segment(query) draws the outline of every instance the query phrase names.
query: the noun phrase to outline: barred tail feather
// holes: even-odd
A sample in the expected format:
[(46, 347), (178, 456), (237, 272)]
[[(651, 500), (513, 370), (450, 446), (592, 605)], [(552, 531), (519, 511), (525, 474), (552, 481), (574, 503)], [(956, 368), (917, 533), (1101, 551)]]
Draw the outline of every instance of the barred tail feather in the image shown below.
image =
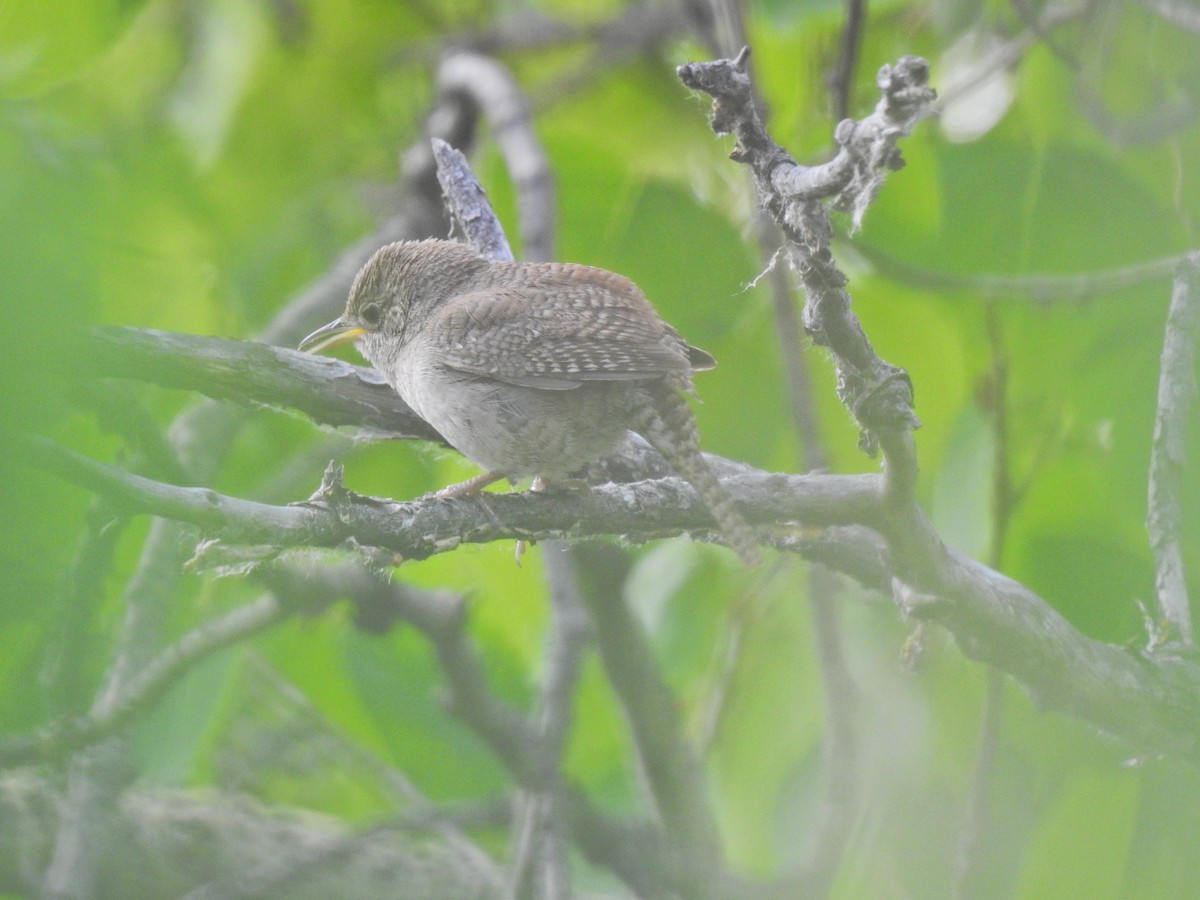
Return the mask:
[(683, 382), (676, 384), (666, 380), (648, 388), (653, 400), (645, 405), (637, 429), (697, 491), (727, 542), (746, 566), (753, 568), (761, 564), (761, 556), (752, 528), (737, 509), (733, 501), (701, 454), (698, 431), (694, 415), (684, 396), (688, 386)]

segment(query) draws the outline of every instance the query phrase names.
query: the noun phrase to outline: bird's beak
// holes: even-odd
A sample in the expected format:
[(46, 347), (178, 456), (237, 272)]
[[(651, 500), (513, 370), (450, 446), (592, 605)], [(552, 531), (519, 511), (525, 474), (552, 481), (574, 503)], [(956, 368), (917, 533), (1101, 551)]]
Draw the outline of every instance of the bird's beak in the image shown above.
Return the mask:
[(367, 329), (345, 323), (341, 317), (312, 332), (300, 342), (298, 349), (318, 353), (330, 347), (353, 340), (365, 333)]

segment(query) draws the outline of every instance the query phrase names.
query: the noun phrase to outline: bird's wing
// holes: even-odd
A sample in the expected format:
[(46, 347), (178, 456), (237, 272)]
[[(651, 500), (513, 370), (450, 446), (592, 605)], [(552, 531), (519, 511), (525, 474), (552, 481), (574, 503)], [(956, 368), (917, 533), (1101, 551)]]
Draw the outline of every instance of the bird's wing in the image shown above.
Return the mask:
[(588, 381), (640, 380), (673, 375), (684, 376), (715, 364), (710, 355), (687, 344), (671, 327), (662, 321), (636, 286), (620, 275), (584, 266), (534, 265), (521, 267), (519, 277), (504, 285), (461, 295), (440, 307), (428, 322), (439, 345), (447, 348), (438, 361), (451, 368), (512, 383), (552, 390), (568, 390)]

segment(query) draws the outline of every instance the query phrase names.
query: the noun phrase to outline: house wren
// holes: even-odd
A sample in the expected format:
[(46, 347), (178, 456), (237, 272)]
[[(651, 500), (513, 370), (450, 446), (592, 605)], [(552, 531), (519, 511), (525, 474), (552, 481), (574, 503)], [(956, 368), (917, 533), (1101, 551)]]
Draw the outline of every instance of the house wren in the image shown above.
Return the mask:
[(696, 422), (684, 396), (691, 391), (691, 373), (716, 365), (711, 355), (688, 344), (660, 318), (638, 287), (621, 275), (578, 264), (497, 262), (481, 257), (465, 244), (439, 240), (393, 243), (378, 250), (356, 276), (344, 315), (305, 338), (299, 347), (316, 351), (350, 339), (415, 412), (441, 433), (450, 444), (488, 472), (442, 493), (466, 493), (502, 477), (535, 476), (535, 484), (561, 479), (612, 449), (629, 429), (643, 435), (698, 492), (727, 540), (748, 566), (760, 560), (753, 533), (699, 452)]

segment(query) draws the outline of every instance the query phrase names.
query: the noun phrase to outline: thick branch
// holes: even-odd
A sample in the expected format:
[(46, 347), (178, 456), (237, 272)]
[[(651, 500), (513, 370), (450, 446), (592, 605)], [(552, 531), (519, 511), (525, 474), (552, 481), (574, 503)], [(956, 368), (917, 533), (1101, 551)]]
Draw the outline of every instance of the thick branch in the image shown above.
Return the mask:
[(800, 166), (768, 136), (753, 107), (744, 51), (738, 59), (684, 65), (677, 71), (686, 85), (714, 95), (713, 131), (735, 134), (738, 144), (732, 158), (752, 166), (762, 202), (784, 229), (808, 297), (804, 318), (816, 341), (829, 345), (838, 372), (839, 394), (863, 426), (866, 443), (883, 445), (887, 475), (882, 517), (869, 523), (887, 540), (895, 598), (910, 615), (940, 622), (956, 636), (965, 653), (1015, 675), (1042, 704), (1090, 721), (1152, 753), (1170, 752), (1200, 763), (1200, 732), (1196, 727), (1200, 668), (1183, 660), (1163, 659), (1158, 666), (1148, 665), (1124, 649), (1086, 639), (1044, 601), (1024, 587), (945, 547), (915, 500), (916, 459), (912, 436), (911, 388), (904, 372), (878, 359), (849, 308), (844, 276), (834, 266), (828, 245), (831, 228), (821, 199), (833, 196), (835, 204), (861, 211), (861, 203), (869, 200), (884, 170), (899, 165), (893, 143), (926, 112), (933, 98), (923, 60), (907, 57), (880, 72), (879, 85), (884, 94), (874, 114), (858, 124), (843, 122), (838, 129), (839, 154), (829, 165), (808, 170)]
[[(1200, 669), (1185, 660), (1164, 659), (1151, 666), (1122, 648), (1085, 638), (1043, 600), (1024, 587), (942, 545), (918, 511), (897, 511), (882, 501), (878, 476), (794, 475), (760, 474), (731, 477), (726, 485), (751, 521), (801, 521), (817, 524), (867, 523), (884, 534), (890, 545), (896, 597), (909, 615), (939, 622), (950, 630), (968, 655), (988, 662), (1015, 676), (1045, 706), (1077, 716), (1126, 739), (1145, 752), (1176, 754), (1200, 764)], [(525, 492), (456, 500), (382, 501), (352, 495), (335, 487), (301, 506), (277, 507), (227, 497), (209, 489), (176, 487), (140, 478), (43, 442), (35, 453), (39, 463), (136, 511), (175, 517), (198, 524), (229, 540), (280, 545), (337, 546), (346, 541), (389, 549), (407, 558), (422, 558), (466, 543), (516, 538), (577, 537), (630, 532), (642, 537), (707, 525), (707, 513), (692, 490), (679, 479), (597, 487), (587, 491), (545, 496)]]
[(708, 798), (702, 767), (692, 743), (687, 739), (676, 707), (677, 699), (664, 678), (649, 639), (620, 592), (628, 562), (599, 542), (580, 547), (580, 557), (588, 562), (585, 570), (588, 580), (582, 595), (595, 626), (597, 647), (608, 678), (626, 716), (659, 816), (668, 830), (692, 858), (692, 866), (700, 871), (717, 872), (721, 863), (721, 845), (717, 826)]
[[(223, 539), (244, 544), (269, 544), (273, 550), (290, 546), (337, 546), (348, 540), (393, 551), (407, 559), (422, 559), (464, 544), (509, 539), (577, 538), (621, 534), (644, 539), (711, 527), (711, 518), (692, 488), (678, 477), (630, 484), (604, 484), (585, 491), (489, 493), (457, 500), (429, 497), (411, 501), (379, 500), (345, 490), (336, 478), (305, 503), (278, 506), (232, 497), (208, 488), (175, 486), (134, 475), (82, 456), (49, 441), (32, 440), (33, 463), (83, 487), (104, 494), (124, 509), (192, 523)], [(867, 523), (879, 518), (881, 481), (874, 475), (790, 475), (763, 473), (728, 478), (726, 485), (752, 522), (804, 522), (817, 525)]]
[[(308, 867), (303, 881), (289, 886), (289, 898), (429, 898), (489, 896), (489, 885), (472, 866), (463, 861), (457, 848), (424, 833), (429, 829), (399, 821), (365, 835), (350, 834), (343, 823), (308, 810), (268, 809), (244, 795), (218, 794), (197, 796), (194, 792), (136, 789), (125, 792), (98, 837), (95, 897), (178, 897), (204, 885), (222, 885), (221, 897), (232, 897), (246, 878), (269, 864), (274, 870), (302, 866), (315, 854), (323, 857), (320, 865)], [(32, 874), (45, 868), (61, 818), (64, 799), (50, 784), (25, 772), (0, 775), (0, 892), (36, 896), (41, 888)], [(399, 833), (409, 829), (418, 832), (407, 837)]]
[(993, 665), (1017, 678), (1041, 706), (1080, 717), (1131, 742), (1141, 753), (1178, 755), (1200, 765), (1200, 666), (1178, 658), (1164, 658), (1152, 664), (1121, 647), (1082, 637), (1059, 613), (1026, 587), (955, 551), (949, 551), (948, 563), (938, 576), (934, 594), (899, 590), (900, 603), (911, 616), (940, 623), (953, 633), (966, 655)]
[(327, 357), (257, 343), (125, 327), (93, 328), (79, 338), (78, 347), (83, 368), (89, 375), (138, 379), (174, 388), (194, 390), (215, 398), (253, 406), (287, 407), (300, 410), (319, 423), (331, 426), (353, 425), (387, 437), (414, 438), (444, 442), (439, 433), (417, 416), (376, 371)]
[(571, 894), (563, 798), (563, 767), (569, 731), (574, 721), (574, 695), (591, 642), (592, 628), (580, 594), (573, 549), (552, 540), (543, 546), (544, 567), (550, 598), (550, 617), (543, 653), (543, 674), (533, 720), (538, 742), (537, 763), (543, 772), (539, 780), (548, 787), (538, 791), (526, 791), (517, 805), (516, 847), (513, 853), (516, 894), (525, 897), (568, 898)]

